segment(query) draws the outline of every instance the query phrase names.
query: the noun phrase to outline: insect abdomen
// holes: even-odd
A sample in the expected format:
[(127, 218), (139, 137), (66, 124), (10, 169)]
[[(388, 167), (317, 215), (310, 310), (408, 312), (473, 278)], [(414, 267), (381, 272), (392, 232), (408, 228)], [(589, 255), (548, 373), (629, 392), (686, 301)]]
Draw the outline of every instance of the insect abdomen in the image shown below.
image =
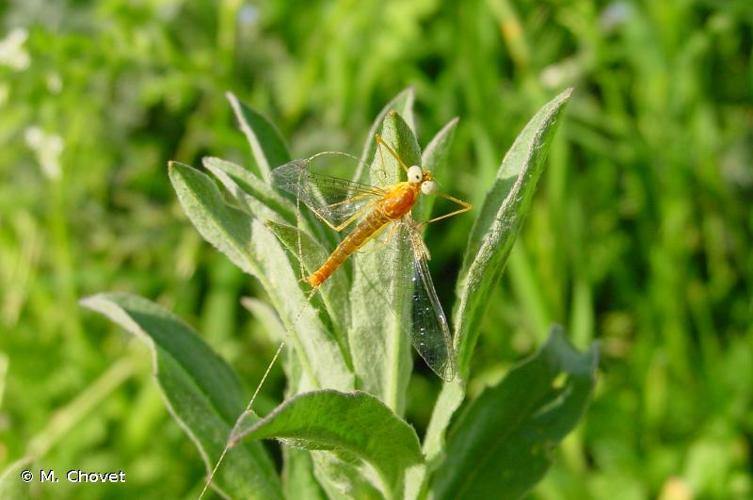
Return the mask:
[(313, 287), (317, 287), (329, 278), (334, 272), (351, 254), (357, 250), (377, 231), (391, 220), (379, 210), (374, 210), (349, 234), (344, 238), (320, 268), (307, 278), (307, 282)]

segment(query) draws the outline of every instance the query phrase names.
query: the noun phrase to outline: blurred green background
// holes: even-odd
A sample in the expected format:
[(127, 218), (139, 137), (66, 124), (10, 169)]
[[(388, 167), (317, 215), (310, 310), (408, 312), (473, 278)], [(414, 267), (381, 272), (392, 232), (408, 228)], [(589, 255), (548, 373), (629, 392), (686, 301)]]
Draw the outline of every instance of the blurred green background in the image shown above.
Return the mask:
[[(80, 309), (78, 298), (101, 291), (123, 289), (158, 301), (188, 320), (242, 375), (250, 394), (274, 351), (254, 319), (238, 306), (241, 295), (261, 295), (257, 286), (202, 240), (181, 212), (167, 179), (166, 162), (173, 159), (196, 165), (207, 153), (247, 164), (252, 158), (222, 93), (229, 89), (277, 123), (296, 157), (327, 149), (359, 153), (371, 120), (388, 100), (407, 85), (416, 88), (419, 138), (425, 143), (449, 118), (462, 117), (442, 183), (453, 193), (479, 203), (512, 139), (539, 106), (568, 85), (577, 89), (557, 136), (530, 215), (489, 309), (476, 358), (471, 390), (476, 392), (541, 342), (550, 321), (564, 324), (577, 347), (600, 338), (603, 356), (596, 397), (582, 425), (555, 454), (555, 466), (531, 496), (539, 499), (753, 498), (753, 10), (750, 0), (591, 1), (471, 0), (462, 2), (359, 0), (332, 2), (140, 0), (65, 1), (9, 0), (0, 7), (0, 468), (29, 453), (36, 457), (33, 468), (127, 470), (126, 485), (33, 487), (39, 497), (195, 497), (206, 473), (196, 450), (167, 412), (151, 377), (147, 351), (101, 318)], [(454, 279), (472, 216), (463, 216), (428, 230), (436, 283)], [(413, 378), (408, 416), (420, 432), (426, 424), (439, 380), (423, 371)], [(284, 381), (278, 367), (265, 387), (261, 411), (279, 400)], [(454, 290), (440, 286), (439, 293), (448, 311)]]

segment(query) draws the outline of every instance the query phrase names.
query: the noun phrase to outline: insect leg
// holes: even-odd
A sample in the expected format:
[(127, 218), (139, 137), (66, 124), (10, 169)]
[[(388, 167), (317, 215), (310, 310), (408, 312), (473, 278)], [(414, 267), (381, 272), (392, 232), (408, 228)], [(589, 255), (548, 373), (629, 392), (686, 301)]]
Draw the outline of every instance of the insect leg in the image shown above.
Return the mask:
[(361, 217), (370, 210), (377, 201), (375, 200), (360, 208), (352, 215), (346, 220), (339, 225), (335, 226), (331, 226), (335, 231), (339, 232), (346, 228)]
[[(357, 251), (362, 255), (367, 255), (379, 248), (384, 248), (389, 245), (397, 232), (399, 225), (398, 223), (392, 223), (384, 239), (380, 238), (381, 235), (384, 231), (386, 225), (375, 231), (373, 235), (368, 238), (358, 247)], [(364, 246), (372, 240), (374, 243), (370, 249), (363, 250)]]
[(461, 207), (458, 209), (448, 213), (428, 220), (421, 224), (427, 224), (451, 217), (468, 211), (472, 209), (472, 205), (469, 203), (454, 197), (448, 194), (440, 192), (433, 193), (441, 197), (453, 202)]
[[(378, 146), (382, 146), (390, 153), (403, 169), (407, 174), (408, 167), (403, 161), (394, 149), (386, 143), (379, 133), (374, 136)], [(380, 149), (380, 155), (382, 154)], [(383, 163), (383, 157), (382, 161)]]

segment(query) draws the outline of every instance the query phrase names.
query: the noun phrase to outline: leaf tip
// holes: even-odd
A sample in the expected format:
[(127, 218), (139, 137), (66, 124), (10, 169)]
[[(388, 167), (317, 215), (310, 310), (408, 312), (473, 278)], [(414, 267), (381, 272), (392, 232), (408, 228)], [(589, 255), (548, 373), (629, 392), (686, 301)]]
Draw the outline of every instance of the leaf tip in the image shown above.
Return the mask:
[(231, 91), (226, 91), (224, 94), (226, 99), (230, 102), (231, 105), (235, 105), (233, 104), (239, 101), (236, 95)]
[(559, 94), (559, 99), (565, 101), (570, 99), (575, 90), (575, 87), (569, 87)]
[(98, 300), (99, 294), (95, 294), (78, 299), (78, 304), (82, 307), (86, 308), (91, 310), (94, 309), (95, 303)]

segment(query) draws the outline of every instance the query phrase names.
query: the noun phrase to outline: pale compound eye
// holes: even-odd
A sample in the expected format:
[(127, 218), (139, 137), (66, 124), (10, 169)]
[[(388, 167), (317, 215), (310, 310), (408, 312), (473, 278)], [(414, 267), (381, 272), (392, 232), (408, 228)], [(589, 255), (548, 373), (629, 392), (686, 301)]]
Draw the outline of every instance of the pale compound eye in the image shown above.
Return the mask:
[(432, 194), (436, 191), (436, 184), (434, 181), (428, 180), (430, 181), (424, 181), (421, 185), (421, 189), (422, 193), (427, 195)]
[(408, 183), (416, 184), (421, 182), (423, 178), (423, 172), (420, 166), (414, 165), (408, 169), (407, 175)]

